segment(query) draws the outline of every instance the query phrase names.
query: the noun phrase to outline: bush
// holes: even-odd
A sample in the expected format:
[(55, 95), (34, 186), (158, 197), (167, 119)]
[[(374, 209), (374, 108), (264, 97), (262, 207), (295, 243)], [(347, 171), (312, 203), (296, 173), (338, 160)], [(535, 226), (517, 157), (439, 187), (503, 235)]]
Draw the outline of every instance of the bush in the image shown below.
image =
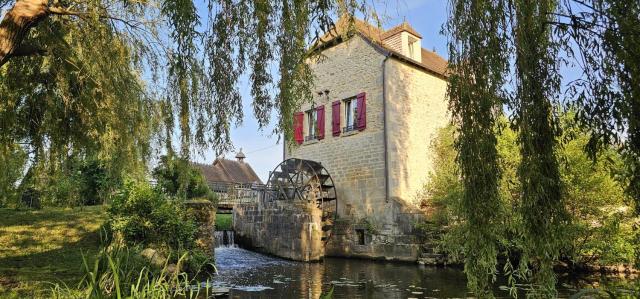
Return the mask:
[[(570, 221), (561, 228), (563, 245), (561, 258), (570, 264), (593, 263), (597, 264), (634, 263), (634, 250), (639, 250), (632, 226), (638, 220), (633, 218), (633, 209), (626, 203), (630, 202), (624, 192), (623, 186), (614, 175), (623, 169), (622, 160), (618, 152), (612, 149), (605, 150), (598, 155), (596, 162), (592, 161), (583, 151), (588, 141), (588, 134), (570, 126), (568, 122), (569, 116), (564, 116), (563, 144), (557, 150), (563, 189), (563, 200), (566, 210), (570, 216)], [(460, 205), (464, 190), (455, 158), (456, 154), (454, 146), (454, 128), (450, 126), (439, 131), (437, 142), (432, 147), (435, 154), (434, 169), (422, 195), (422, 207), (428, 211), (431, 216), (430, 220), (447, 229), (447, 233), (440, 245), (455, 257), (460, 257), (462, 253), (459, 245), (466, 236), (460, 230), (465, 224)], [(520, 247), (521, 215), (517, 212), (521, 201), (521, 188), (517, 173), (520, 157), (516, 133), (505, 126), (497, 137), (501, 171), (500, 192), (503, 204), (501, 231), (497, 232), (501, 241), (500, 247), (510, 254), (518, 254)]]
[(161, 156), (159, 165), (153, 170), (152, 174), (157, 183), (157, 187), (167, 194), (172, 196), (176, 196), (188, 199), (199, 198), (203, 198), (212, 199), (212, 193), (205, 179), (200, 170), (192, 166), (188, 160), (171, 156)]
[(155, 246), (172, 251), (191, 250), (195, 245), (195, 239), (197, 227), (192, 218), (185, 209), (181, 201), (173, 200), (154, 189), (146, 182), (127, 181), (121, 191), (114, 196), (112, 204), (109, 210), (110, 216), (109, 225), (116, 238), (129, 245), (144, 245)]
[(216, 214), (215, 226), (216, 230), (220, 231), (223, 230), (232, 230), (233, 228), (233, 219), (232, 214), (224, 214), (218, 213), (220, 214)]

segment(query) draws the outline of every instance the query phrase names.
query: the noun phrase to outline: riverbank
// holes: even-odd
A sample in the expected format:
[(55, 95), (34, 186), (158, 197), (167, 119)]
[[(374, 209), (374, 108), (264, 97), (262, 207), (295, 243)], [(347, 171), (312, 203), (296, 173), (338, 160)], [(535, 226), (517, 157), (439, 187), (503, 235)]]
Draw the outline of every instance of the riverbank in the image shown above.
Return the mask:
[(48, 208), (36, 211), (26, 210), (0, 209), (0, 298), (11, 298), (39, 297), (44, 296), (44, 291), (50, 287), (49, 282), (60, 282), (72, 285), (76, 284), (84, 274), (82, 259), (83, 254), (91, 264), (100, 246), (100, 229), (107, 219), (105, 207), (100, 206), (67, 209), (59, 208)]

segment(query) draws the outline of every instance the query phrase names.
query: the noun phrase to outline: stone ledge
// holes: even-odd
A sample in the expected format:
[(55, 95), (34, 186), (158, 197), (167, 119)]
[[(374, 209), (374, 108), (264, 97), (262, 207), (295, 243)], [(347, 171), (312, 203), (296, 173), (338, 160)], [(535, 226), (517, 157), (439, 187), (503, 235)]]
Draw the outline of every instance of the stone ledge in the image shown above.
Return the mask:
[(340, 135), (340, 137), (346, 137), (355, 135), (359, 133), (359, 131), (357, 130), (350, 130), (352, 131), (345, 132)]
[(310, 140), (303, 142), (302, 146), (303, 145), (304, 146), (305, 145), (309, 145), (318, 143), (320, 141), (317, 139), (312, 139), (314, 140)]

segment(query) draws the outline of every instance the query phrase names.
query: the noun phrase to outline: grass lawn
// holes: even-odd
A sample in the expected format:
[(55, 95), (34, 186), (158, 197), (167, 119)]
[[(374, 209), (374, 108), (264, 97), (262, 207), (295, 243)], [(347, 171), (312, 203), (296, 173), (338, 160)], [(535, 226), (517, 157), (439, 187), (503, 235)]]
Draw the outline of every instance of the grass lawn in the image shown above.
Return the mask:
[(83, 277), (84, 273), (82, 261), (82, 253), (86, 256), (90, 262), (100, 246), (100, 229), (107, 218), (105, 208), (101, 206), (70, 209), (54, 208), (48, 208), (38, 211), (19, 211), (12, 209), (0, 209), (0, 298), (10, 298), (41, 297), (47, 295), (42, 292), (50, 287), (46, 282), (63, 282), (73, 286)]
[(222, 214), (218, 213), (217, 215), (216, 213), (215, 229), (218, 230), (232, 230), (233, 228), (233, 223), (232, 214)]

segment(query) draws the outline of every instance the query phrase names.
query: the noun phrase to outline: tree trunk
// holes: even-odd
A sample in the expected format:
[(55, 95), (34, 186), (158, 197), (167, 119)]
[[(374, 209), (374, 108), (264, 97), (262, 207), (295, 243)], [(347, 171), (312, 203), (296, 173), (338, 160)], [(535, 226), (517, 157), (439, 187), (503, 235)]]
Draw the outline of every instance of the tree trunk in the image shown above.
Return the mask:
[(35, 26), (38, 22), (48, 15), (48, 0), (17, 0), (13, 8), (8, 11), (0, 23), (0, 67), (4, 65), (11, 57), (18, 52), (23, 40), (31, 28)]

